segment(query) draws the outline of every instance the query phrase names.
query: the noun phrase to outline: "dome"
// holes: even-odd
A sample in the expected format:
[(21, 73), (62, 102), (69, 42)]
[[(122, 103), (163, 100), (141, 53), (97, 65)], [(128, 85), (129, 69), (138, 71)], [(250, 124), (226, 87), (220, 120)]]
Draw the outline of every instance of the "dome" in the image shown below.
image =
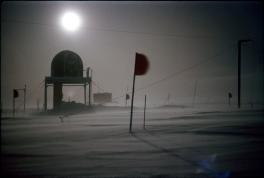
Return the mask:
[(79, 55), (73, 52), (68, 50), (65, 50), (60, 52), (53, 58), (51, 66), (51, 76), (54, 77), (83, 77), (83, 64), (81, 59)]

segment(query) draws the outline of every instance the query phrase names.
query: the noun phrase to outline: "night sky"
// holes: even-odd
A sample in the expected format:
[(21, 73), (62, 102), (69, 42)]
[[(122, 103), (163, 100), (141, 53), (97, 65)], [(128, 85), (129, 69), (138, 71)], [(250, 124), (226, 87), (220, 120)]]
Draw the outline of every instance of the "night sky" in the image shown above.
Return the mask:
[[(227, 103), (228, 92), (234, 93), (232, 103), (236, 105), (237, 85), (237, 41), (241, 39), (250, 39), (254, 41), (242, 45), (242, 105), (250, 102), (263, 104), (263, 74), (264, 70), (263, 53), (263, 3), (258, 2), (126, 2), (6, 2), (2, 3), (1, 16), (1, 102), (3, 108), (12, 108), (12, 88), (22, 88), (26, 83), (28, 88), (27, 105), (31, 107), (36, 107), (36, 99), (43, 103), (44, 90), (42, 82), (45, 76), (50, 76), (51, 61), (56, 54), (63, 50), (70, 50), (79, 54), (83, 61), (84, 67), (91, 67), (93, 71), (93, 79), (96, 85), (93, 86), (93, 92), (112, 92), (113, 98), (118, 97), (115, 104), (123, 106), (125, 102), (123, 96), (127, 89), (131, 92), (135, 55), (136, 51), (145, 54), (150, 62), (150, 68), (147, 74), (136, 78), (136, 88), (135, 105), (143, 105), (144, 94), (148, 95), (150, 106), (156, 106), (164, 104), (169, 93), (171, 103), (177, 104), (188, 105), (192, 103), (195, 84), (197, 80), (196, 103)], [(60, 26), (60, 19), (63, 13), (70, 10), (78, 13), (82, 21), (80, 29), (74, 33), (67, 32)], [(81, 87), (65, 87), (63, 101), (74, 100), (78, 102), (83, 102), (83, 92)], [(52, 88), (49, 87), (49, 106), (52, 106)], [(18, 103), (23, 101), (20, 96)]]

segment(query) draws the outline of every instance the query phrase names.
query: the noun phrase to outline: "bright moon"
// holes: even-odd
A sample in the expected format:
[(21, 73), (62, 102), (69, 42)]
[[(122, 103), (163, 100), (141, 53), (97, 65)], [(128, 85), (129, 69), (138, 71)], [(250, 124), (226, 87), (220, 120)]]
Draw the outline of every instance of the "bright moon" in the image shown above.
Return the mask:
[(68, 31), (72, 31), (72, 32), (77, 30), (80, 27), (81, 23), (80, 17), (75, 13), (73, 12), (68, 12), (66, 13), (62, 16), (61, 23), (64, 29), (66, 29)]

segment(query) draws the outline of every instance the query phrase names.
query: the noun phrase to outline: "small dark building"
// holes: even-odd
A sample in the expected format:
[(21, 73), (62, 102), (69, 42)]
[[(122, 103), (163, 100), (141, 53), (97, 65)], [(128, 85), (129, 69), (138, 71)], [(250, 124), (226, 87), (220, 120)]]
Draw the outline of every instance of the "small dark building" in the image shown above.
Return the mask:
[[(47, 110), (47, 87), (53, 85), (54, 94), (53, 95), (53, 109), (59, 109), (60, 105), (61, 105), (63, 96), (62, 89), (63, 85), (77, 86), (82, 85), (80, 86), (84, 86), (84, 102), (86, 105), (86, 85), (91, 85), (91, 77), (89, 77), (89, 68), (87, 68), (87, 70), (86, 77), (83, 77), (83, 70), (84, 72), (82, 60), (79, 55), (73, 52), (68, 50), (66, 50), (59, 52), (53, 59), (51, 65), (51, 76), (49, 77), (45, 77), (45, 91), (44, 95), (45, 95), (44, 109)], [(89, 88), (89, 104), (90, 102), (91, 104), (90, 99), (91, 92)]]
[(102, 104), (112, 102), (112, 93), (108, 93), (107, 92), (103, 93), (94, 93), (93, 95), (94, 103)]

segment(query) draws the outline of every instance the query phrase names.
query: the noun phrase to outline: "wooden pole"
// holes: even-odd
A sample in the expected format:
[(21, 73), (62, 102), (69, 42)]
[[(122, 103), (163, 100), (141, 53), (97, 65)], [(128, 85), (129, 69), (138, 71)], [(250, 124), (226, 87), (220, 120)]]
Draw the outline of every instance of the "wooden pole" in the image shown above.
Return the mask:
[(25, 83), (24, 92), (24, 112), (25, 114), (26, 104), (26, 85)]
[(196, 95), (197, 87), (197, 79), (195, 82), (194, 91), (192, 105), (193, 108), (195, 104)]
[(145, 129), (145, 121), (146, 107), (146, 95), (145, 95), (144, 108), (144, 116), (143, 129)]
[(13, 94), (13, 117), (15, 117), (15, 96)]

